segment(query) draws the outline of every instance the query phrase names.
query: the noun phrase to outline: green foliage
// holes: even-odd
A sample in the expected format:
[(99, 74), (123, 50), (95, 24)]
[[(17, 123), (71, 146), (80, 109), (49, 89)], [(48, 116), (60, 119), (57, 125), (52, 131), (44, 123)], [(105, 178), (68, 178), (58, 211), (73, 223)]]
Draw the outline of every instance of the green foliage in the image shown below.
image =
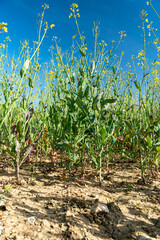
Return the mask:
[[(146, 40), (144, 43), (144, 49), (140, 51), (136, 59), (138, 62), (137, 68), (142, 72), (142, 79), (139, 80), (136, 73), (136, 63), (132, 55), (132, 65), (128, 64), (128, 73), (120, 67), (124, 51), (118, 57), (115, 53), (118, 49), (125, 36), (124, 31), (120, 32), (120, 39), (117, 45), (113, 41), (109, 48), (105, 42), (98, 39), (99, 29), (97, 25), (94, 26), (94, 43), (93, 53), (89, 53), (87, 49), (87, 41), (80, 31), (77, 18), (79, 15), (76, 10), (78, 5), (74, 4), (72, 10), (71, 16), (75, 19), (79, 41), (73, 37), (73, 44), (71, 52), (63, 53), (62, 49), (58, 46), (58, 42), (55, 36), (54, 41), (55, 46), (50, 49), (52, 58), (50, 62), (46, 63), (40, 67), (39, 62), (39, 48), (42, 42), (48, 26), (44, 30), (44, 34), (40, 39), (44, 13), (43, 11), (41, 22), (37, 48), (32, 55), (27, 49), (28, 43), (25, 42), (22, 46), (22, 50), (18, 59), (12, 59), (5, 65), (6, 60), (3, 59), (4, 49), (0, 43), (0, 54), (1, 58), (0, 65), (0, 87), (1, 91), (0, 102), (0, 146), (2, 154), (9, 154), (11, 158), (11, 162), (16, 171), (17, 178), (19, 175), (19, 168), (29, 156), (35, 148), (38, 154), (48, 154), (52, 160), (54, 151), (58, 148), (63, 152), (65, 157), (61, 159), (61, 165), (71, 173), (74, 168), (89, 166), (95, 167), (99, 173), (99, 182), (101, 185), (102, 179), (101, 172), (104, 166), (108, 166), (110, 160), (118, 153), (120, 158), (132, 159), (140, 167), (143, 180), (145, 179), (145, 169), (149, 169), (158, 171), (159, 166), (160, 128), (160, 114), (159, 83), (157, 80), (159, 72), (158, 64), (156, 60), (149, 66), (146, 59)], [(141, 16), (142, 20), (142, 27), (144, 40), (148, 27), (145, 26), (146, 20), (146, 12), (143, 11)], [(45, 78), (45, 86), (40, 82), (43, 77)], [(158, 43), (156, 42), (157, 52), (159, 52)], [(21, 67), (20, 59), (24, 63)], [(157, 38), (153, 40), (158, 41)]]

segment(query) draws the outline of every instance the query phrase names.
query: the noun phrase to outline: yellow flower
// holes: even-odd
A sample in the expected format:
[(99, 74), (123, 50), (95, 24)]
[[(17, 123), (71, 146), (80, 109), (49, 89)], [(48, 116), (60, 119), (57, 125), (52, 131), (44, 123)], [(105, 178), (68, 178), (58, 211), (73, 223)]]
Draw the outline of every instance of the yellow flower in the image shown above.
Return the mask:
[(2, 22), (1, 24), (0, 22), (0, 30), (3, 30), (4, 32), (8, 32), (6, 25), (7, 27), (7, 23)]
[(159, 81), (158, 77), (157, 76), (154, 80), (155, 84), (158, 85)]
[(40, 42), (34, 41), (33, 42), (33, 43), (38, 45), (39, 43)]
[(156, 41), (154, 41), (153, 44), (156, 45), (159, 43)]
[(51, 69), (49, 73), (51, 75), (53, 75), (53, 71)]
[(147, 22), (148, 22), (148, 19), (144, 20)]
[(0, 29), (2, 29), (8, 24), (3, 22), (1, 23), (0, 24)]
[(149, 2), (147, 0), (146, 4), (149, 5)]
[(51, 24), (50, 27), (51, 29), (56, 26), (53, 24)]
[(45, 8), (49, 8), (49, 5), (45, 3)]
[(7, 41), (11, 41), (9, 37), (6, 37), (6, 39)]
[(5, 27), (3, 28), (4, 32), (8, 32), (7, 28)]
[(57, 36), (53, 36), (53, 39), (57, 39)]
[(75, 3), (72, 4), (74, 8), (78, 8), (78, 5)]
[(160, 146), (157, 146), (156, 149), (159, 155), (160, 155)]
[(157, 51), (160, 52), (160, 45), (158, 48), (157, 46)]
[(71, 18), (74, 14), (74, 17), (76, 17), (76, 13), (77, 11), (77, 16), (80, 17), (79, 12), (78, 5), (75, 3), (74, 3), (70, 6), (71, 14), (70, 12), (69, 18)]

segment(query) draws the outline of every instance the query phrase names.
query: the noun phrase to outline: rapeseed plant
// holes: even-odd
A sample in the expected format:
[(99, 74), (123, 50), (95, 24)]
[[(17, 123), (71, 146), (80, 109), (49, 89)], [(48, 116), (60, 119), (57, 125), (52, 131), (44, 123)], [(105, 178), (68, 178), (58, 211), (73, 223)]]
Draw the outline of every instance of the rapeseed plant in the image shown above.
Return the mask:
[[(142, 177), (145, 182), (145, 168), (159, 167), (159, 152), (160, 132), (159, 119), (160, 113), (159, 90), (159, 56), (160, 48), (159, 39), (146, 11), (141, 12), (142, 25), (141, 30), (143, 34), (143, 46), (137, 54), (131, 56), (131, 63), (127, 63), (127, 71), (122, 70), (121, 63), (125, 53), (122, 49), (118, 57), (116, 51), (120, 46), (126, 35), (125, 31), (119, 31), (119, 40), (117, 44), (113, 41), (109, 43), (99, 39), (99, 24), (94, 24), (93, 34), (94, 38), (93, 52), (89, 53), (85, 36), (81, 33), (78, 22), (80, 16), (78, 4), (74, 3), (70, 6), (70, 13), (69, 18), (74, 19), (78, 31), (72, 37), (72, 46), (70, 52), (64, 53), (59, 45), (57, 37), (53, 37), (54, 46), (49, 47), (52, 61), (39, 65), (40, 46), (49, 29), (53, 29), (56, 25), (44, 22), (44, 11), (49, 8), (49, 4), (43, 4), (43, 9), (39, 23), (38, 40), (33, 42), (33, 50), (26, 41), (22, 44), (19, 57), (10, 61), (7, 69), (5, 63), (8, 59), (6, 54), (9, 38), (4, 42), (0, 44), (0, 88), (2, 93), (0, 97), (0, 140), (0, 145), (4, 152), (9, 152), (12, 158), (11, 162), (16, 170), (17, 176), (19, 176), (19, 168), (35, 148), (40, 160), (45, 152), (53, 161), (57, 158), (54, 154), (56, 149), (61, 149), (64, 156), (61, 160), (61, 165), (65, 168), (63, 176), (65, 179), (67, 171), (72, 174), (73, 170), (81, 167), (83, 173), (86, 166), (95, 167), (99, 173), (99, 183), (102, 184), (102, 171), (103, 165), (109, 167), (109, 162), (117, 152), (122, 157), (136, 161), (141, 170)], [(156, 51), (156, 59), (152, 64), (148, 64), (146, 38), (149, 33), (153, 39), (153, 45)], [(0, 23), (0, 32), (6, 32), (6, 23)], [(142, 79), (138, 78), (137, 69), (142, 71)], [(44, 79), (45, 85), (40, 84), (39, 78)], [(148, 0), (148, 4), (152, 7), (152, 3)]]

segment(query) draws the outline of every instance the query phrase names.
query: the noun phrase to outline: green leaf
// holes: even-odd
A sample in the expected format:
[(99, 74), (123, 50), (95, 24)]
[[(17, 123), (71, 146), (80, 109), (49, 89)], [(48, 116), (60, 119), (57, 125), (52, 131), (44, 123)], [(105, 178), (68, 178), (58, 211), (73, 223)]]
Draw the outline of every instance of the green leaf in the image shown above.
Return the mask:
[(97, 157), (94, 157), (92, 154), (92, 160), (96, 168), (99, 168), (99, 162), (97, 161)]
[(98, 96), (97, 98), (98, 94), (93, 100), (92, 104), (92, 108), (94, 111), (97, 110)]
[(33, 88), (32, 81), (32, 79), (30, 78), (27, 79), (29, 80), (28, 84), (30, 88)]
[(104, 92), (99, 93), (97, 96), (99, 102), (102, 98), (104, 94)]
[(19, 133), (19, 137), (22, 137), (22, 122), (20, 120), (17, 124), (17, 132)]
[(146, 141), (149, 147), (152, 147), (152, 141), (147, 135), (146, 140)]
[(102, 143), (103, 145), (105, 143), (106, 137), (106, 130), (103, 126), (101, 129), (100, 127), (100, 132)]
[(78, 128), (76, 124), (73, 124), (72, 126), (72, 130), (75, 138), (78, 134)]
[(114, 124), (113, 120), (109, 120), (106, 124), (106, 129), (107, 137), (111, 136), (112, 135), (113, 135), (115, 128), (115, 122)]
[(27, 71), (29, 67), (29, 63), (30, 63), (28, 59), (27, 59), (24, 64), (20, 71), (20, 74), (21, 78), (25, 76)]
[(87, 86), (85, 90), (84, 95), (87, 99), (88, 98), (89, 92), (89, 86)]
[(71, 97), (66, 96), (67, 104), (70, 112), (75, 112), (76, 111), (75, 104), (75, 100)]
[(80, 52), (82, 57), (85, 57), (86, 56), (85, 52), (83, 52), (80, 48), (79, 51)]
[(104, 100), (105, 104), (109, 103), (113, 103), (116, 102), (117, 99), (106, 99)]
[(116, 73), (114, 66), (113, 68), (112, 66), (112, 70), (115, 75)]
[(83, 79), (82, 86), (83, 91), (84, 90), (88, 82), (88, 80), (85, 76)]
[(95, 119), (95, 114), (91, 112), (89, 114), (89, 119), (90, 123), (93, 123)]
[(125, 121), (126, 125), (131, 129), (132, 129), (132, 127), (130, 123), (126, 120)]
[(94, 97), (92, 105), (92, 109), (95, 111), (97, 108), (97, 104), (102, 98), (104, 94), (104, 92), (102, 92), (97, 95), (95, 96), (97, 97)]
[(7, 147), (6, 152), (8, 152), (9, 155), (15, 159), (16, 159), (16, 154), (14, 152), (10, 151), (9, 147), (8, 149)]
[(101, 102), (101, 108), (103, 108), (106, 104), (110, 103), (109, 104), (116, 102), (117, 99), (102, 99)]
[(83, 113), (87, 114), (88, 110), (87, 106), (82, 100), (80, 97), (77, 97), (76, 102), (77, 106), (81, 109)]
[(141, 90), (141, 88), (137, 82), (138, 81), (134, 81), (136, 87), (140, 92)]
[(22, 165), (24, 161), (27, 157), (28, 155), (29, 157), (29, 153), (30, 155), (33, 150), (34, 150), (35, 146), (30, 145), (26, 150), (26, 152), (25, 152), (20, 164), (21, 165)]

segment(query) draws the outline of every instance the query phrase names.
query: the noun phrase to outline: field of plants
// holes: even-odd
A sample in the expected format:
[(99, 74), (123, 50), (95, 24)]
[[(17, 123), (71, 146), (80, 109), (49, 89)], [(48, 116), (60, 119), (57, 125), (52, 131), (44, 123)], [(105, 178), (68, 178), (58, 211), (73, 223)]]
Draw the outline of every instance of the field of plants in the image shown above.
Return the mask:
[[(131, 56), (131, 63), (128, 63), (128, 72), (121, 67), (124, 51), (118, 57), (116, 52), (125, 39), (126, 35), (124, 31), (120, 31), (120, 38), (118, 43), (112, 42), (109, 48), (105, 40), (99, 40), (99, 27), (95, 23), (93, 31), (94, 50), (91, 54), (87, 48), (87, 40), (79, 28), (79, 12), (78, 5), (74, 3), (71, 7), (70, 18), (74, 18), (78, 34), (72, 37), (73, 43), (70, 51), (63, 52), (56, 37), (54, 37), (54, 47), (50, 48), (51, 58), (49, 62), (40, 65), (39, 60), (41, 44), (48, 30), (54, 26), (46, 23), (44, 29), (44, 14), (49, 6), (44, 4), (39, 25), (38, 41), (34, 43), (32, 51), (27, 42), (23, 42), (18, 58), (16, 59), (7, 55), (10, 39), (6, 38), (5, 42), (0, 43), (0, 160), (1, 173), (0, 187), (2, 187), (1, 202), (6, 198), (19, 199), (19, 195), (25, 192), (23, 184), (28, 185), (28, 189), (34, 191), (34, 202), (38, 191), (42, 191), (42, 186), (37, 184), (43, 174), (46, 192), (46, 200), (51, 199), (46, 208), (49, 209), (55, 205), (51, 200), (56, 196), (50, 195), (55, 184), (57, 188), (57, 196), (62, 187), (70, 196), (69, 206), (80, 208), (85, 212), (85, 208), (91, 204), (91, 200), (75, 200), (71, 201), (72, 194), (79, 194), (82, 189), (95, 197), (99, 193), (99, 198), (105, 203), (101, 197), (108, 188), (110, 200), (114, 189), (123, 189), (124, 199), (128, 199), (127, 194), (133, 191), (139, 193), (143, 190), (159, 188), (160, 136), (160, 85), (159, 81), (160, 51), (160, 42), (157, 33), (152, 24), (148, 22), (147, 12), (143, 10), (140, 15), (142, 21), (143, 49), (140, 49), (137, 56)], [(74, 237), (69, 230), (69, 222), (61, 236), (39, 237), (13, 238), (9, 235), (7, 239), (141, 239), (130, 235), (123, 238), (125, 230), (118, 235), (117, 230), (109, 229), (110, 234), (108, 238), (93, 231), (88, 232), (95, 236), (86, 237), (82, 236)], [(146, 40), (146, 35), (151, 36), (155, 54), (155, 60), (151, 63), (146, 55), (146, 50), (149, 46)], [(0, 22), (0, 33), (4, 35), (7, 30), (7, 24)], [(160, 231), (154, 229), (149, 235), (153, 237), (160, 236)], [(97, 219), (94, 223), (104, 228), (103, 219)], [(130, 179), (134, 178), (135, 183), (121, 181), (123, 176)], [(117, 227), (116, 215), (109, 218), (114, 221), (112, 228)], [(113, 205), (108, 205), (109, 210), (114, 214), (114, 209)], [(106, 185), (106, 181), (111, 182), (114, 178), (114, 185)], [(150, 0), (148, 3), (159, 17)], [(159, 204), (160, 198), (159, 194), (156, 200), (155, 205)], [(120, 218), (121, 210), (115, 207), (117, 213)], [(155, 219), (160, 214), (157, 206)], [(69, 218), (72, 214), (70, 210), (66, 210)], [(133, 184), (141, 184), (137, 189)], [(65, 195), (61, 194), (61, 198), (65, 199)], [(113, 197), (118, 205), (119, 194), (116, 201)], [(120, 177), (116, 180), (118, 172)], [(137, 210), (139, 204), (135, 203)], [(133, 232), (131, 228), (126, 231)], [(87, 212), (82, 215), (87, 217)], [(72, 186), (75, 190), (69, 190)], [(121, 182), (123, 186), (117, 185)], [(94, 221), (88, 217), (90, 222)], [(100, 230), (101, 234), (105, 229)], [(3, 213), (0, 219), (4, 217)], [(96, 186), (95, 190), (92, 185)], [(42, 196), (38, 199), (42, 200)]]

